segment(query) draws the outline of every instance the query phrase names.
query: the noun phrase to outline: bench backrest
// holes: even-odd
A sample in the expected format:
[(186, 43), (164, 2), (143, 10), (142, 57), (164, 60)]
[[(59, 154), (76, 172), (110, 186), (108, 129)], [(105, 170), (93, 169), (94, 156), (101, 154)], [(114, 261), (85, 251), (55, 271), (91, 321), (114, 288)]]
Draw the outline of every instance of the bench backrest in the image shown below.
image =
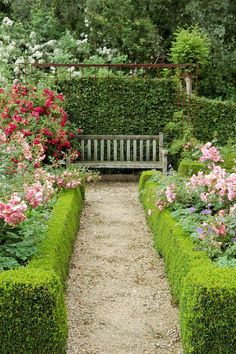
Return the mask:
[(159, 133), (159, 135), (86, 135), (80, 135), (79, 139), (81, 143), (81, 161), (132, 161), (136, 162), (149, 161), (158, 161), (162, 162), (163, 137), (163, 133)]

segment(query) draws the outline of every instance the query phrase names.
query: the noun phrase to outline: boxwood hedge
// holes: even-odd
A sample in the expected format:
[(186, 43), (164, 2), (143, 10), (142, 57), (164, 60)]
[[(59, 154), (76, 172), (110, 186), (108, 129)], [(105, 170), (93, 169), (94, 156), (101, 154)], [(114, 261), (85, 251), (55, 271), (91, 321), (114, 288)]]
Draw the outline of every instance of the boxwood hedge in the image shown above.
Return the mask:
[[(159, 212), (155, 205), (155, 183), (147, 180), (150, 179), (150, 173), (144, 172), (141, 177), (140, 184), (143, 188), (140, 193), (141, 200), (146, 211), (151, 210), (151, 212), (147, 213), (148, 222), (153, 232), (155, 245), (156, 249), (163, 255), (168, 277), (171, 287), (173, 299), (179, 303), (180, 311), (180, 318), (182, 342), (185, 354), (195, 353), (196, 354), (231, 354), (235, 353), (236, 343), (236, 334), (235, 330), (236, 322), (236, 269), (220, 268), (213, 264), (203, 252), (194, 250), (194, 246), (187, 233), (182, 230), (182, 229), (172, 217), (168, 211)], [(145, 178), (146, 180), (145, 189), (143, 187)]]
[(65, 305), (64, 300), (64, 287), (74, 240), (79, 226), (79, 214), (81, 210), (83, 202), (80, 188), (62, 192), (53, 210), (52, 215), (49, 221), (49, 226), (44, 240), (40, 245), (38, 253), (26, 267), (15, 270), (5, 271), (0, 274), (0, 352), (5, 354), (9, 353), (46, 354), (50, 353), (61, 354), (65, 353), (67, 334), (67, 322)]

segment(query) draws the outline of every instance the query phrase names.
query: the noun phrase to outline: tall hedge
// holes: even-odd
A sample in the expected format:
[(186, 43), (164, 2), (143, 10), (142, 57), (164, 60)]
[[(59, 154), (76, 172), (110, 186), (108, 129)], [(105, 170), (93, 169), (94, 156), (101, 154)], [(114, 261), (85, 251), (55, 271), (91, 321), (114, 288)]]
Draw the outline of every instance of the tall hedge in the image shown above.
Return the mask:
[(69, 115), (70, 119), (83, 129), (84, 133), (97, 134), (154, 134), (162, 131), (168, 121), (172, 120), (173, 112), (177, 109), (178, 97), (178, 91), (176, 81), (169, 79), (152, 79), (111, 77), (113, 78), (93, 78), (71, 79), (60, 81), (58, 89), (65, 95), (65, 108)]
[(203, 97), (199, 97), (192, 95), (189, 102), (188, 108), (186, 108), (186, 115), (190, 113), (191, 120), (193, 124), (195, 136), (201, 141), (212, 141), (215, 137), (221, 145), (225, 145), (229, 139), (234, 140), (235, 142), (236, 130), (236, 103), (231, 102), (208, 99)]
[(187, 117), (189, 114), (193, 123), (196, 137), (202, 141), (209, 141), (216, 137), (221, 144), (226, 144), (229, 138), (234, 139), (236, 132), (236, 104), (231, 102), (221, 101), (209, 99), (192, 95), (188, 102), (187, 96), (180, 93), (177, 81), (170, 79), (152, 79), (121, 77), (91, 78), (77, 78), (62, 80), (58, 81), (58, 90), (62, 92), (65, 96), (65, 108), (69, 115), (70, 120), (74, 122), (83, 129), (84, 133), (91, 134), (154, 134), (164, 130), (167, 122), (172, 120), (174, 112), (184, 108)]

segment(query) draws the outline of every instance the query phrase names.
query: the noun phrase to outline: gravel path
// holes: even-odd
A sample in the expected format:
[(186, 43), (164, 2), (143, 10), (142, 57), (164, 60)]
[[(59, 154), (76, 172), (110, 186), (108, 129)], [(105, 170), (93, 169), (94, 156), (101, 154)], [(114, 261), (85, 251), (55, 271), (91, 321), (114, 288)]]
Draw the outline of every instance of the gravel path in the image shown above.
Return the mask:
[(81, 221), (81, 226), (75, 246), (68, 283), (67, 298), (67, 304), (69, 320), (69, 336), (67, 354), (74, 354), (156, 354), (181, 353), (181, 347), (179, 339), (178, 309), (171, 304), (171, 299), (167, 282), (165, 278), (163, 263), (152, 246), (152, 237), (147, 227), (142, 207), (138, 200), (137, 183), (129, 183), (112, 182), (95, 184), (86, 191), (86, 202)]

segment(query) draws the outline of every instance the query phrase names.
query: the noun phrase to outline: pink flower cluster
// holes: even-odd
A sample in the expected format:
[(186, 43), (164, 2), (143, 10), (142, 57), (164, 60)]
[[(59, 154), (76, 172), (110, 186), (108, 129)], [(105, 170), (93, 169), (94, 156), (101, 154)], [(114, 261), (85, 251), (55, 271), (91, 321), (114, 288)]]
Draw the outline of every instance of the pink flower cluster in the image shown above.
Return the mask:
[(165, 191), (163, 191), (156, 203), (158, 209), (161, 211), (169, 205), (173, 203), (176, 199), (176, 194), (174, 191), (176, 187), (174, 183), (168, 185)]
[(195, 188), (199, 186), (203, 186), (207, 187), (207, 191), (201, 193), (201, 201), (208, 202), (210, 195), (215, 195), (222, 199), (223, 197), (227, 198), (231, 202), (236, 199), (236, 173), (227, 174), (227, 172), (219, 166), (213, 165), (213, 169), (210, 173), (205, 175), (203, 172), (198, 172), (198, 175), (193, 175), (190, 180), (191, 187)]
[(31, 186), (30, 187), (25, 185), (25, 198), (28, 203), (34, 208), (38, 207), (43, 201), (44, 199), (43, 191), (44, 191), (42, 184), (38, 181)]
[(74, 178), (76, 177), (74, 173), (67, 171), (66, 170), (63, 174), (56, 178), (56, 182), (58, 186), (67, 189), (71, 189), (75, 188), (81, 184), (81, 182), (80, 178)]
[(173, 183), (169, 185), (168, 186), (165, 193), (166, 195), (167, 200), (169, 203), (173, 203), (175, 201), (176, 197), (176, 193), (174, 193), (175, 185), (175, 184)]
[(19, 197), (18, 193), (14, 193), (8, 203), (6, 203), (0, 202), (0, 219), (2, 219), (7, 223), (11, 225), (16, 225), (26, 219), (25, 213), (27, 209), (27, 206), (25, 202)]
[(201, 156), (199, 160), (202, 162), (207, 161), (219, 162), (223, 162), (223, 160), (219, 153), (218, 149), (209, 142), (203, 146), (201, 147), (201, 151), (203, 155)]

